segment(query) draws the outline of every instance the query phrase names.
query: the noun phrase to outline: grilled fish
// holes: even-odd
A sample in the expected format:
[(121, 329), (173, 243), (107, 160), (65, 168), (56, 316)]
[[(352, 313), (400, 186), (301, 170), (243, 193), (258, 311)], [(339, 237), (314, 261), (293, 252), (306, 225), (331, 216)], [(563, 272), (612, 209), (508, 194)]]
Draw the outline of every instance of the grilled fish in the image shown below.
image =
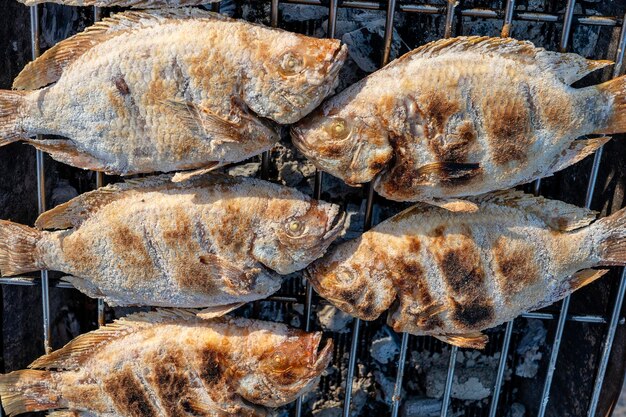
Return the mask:
[(170, 174), (127, 183), (110, 185), (82, 195), (43, 214), (35, 221), (39, 229), (63, 229), (55, 231), (42, 231), (7, 221), (0, 221), (0, 271), (5, 277), (41, 269), (59, 270), (73, 276), (65, 278), (78, 289), (91, 297), (102, 297), (112, 305), (146, 305), (195, 308), (206, 307), (202, 313), (207, 317), (223, 314), (249, 301), (264, 298), (279, 289), (281, 282), (280, 274), (288, 274), (303, 268), (321, 255), (342, 230), (344, 216), (336, 205), (315, 201), (294, 189), (255, 179), (212, 175), (198, 176), (179, 183), (172, 183)]
[(28, 6), (33, 6), (39, 4), (48, 2), (71, 6), (86, 6), (109, 7), (128, 7), (142, 9), (191, 6), (206, 4), (221, 1), (219, 0), (17, 0), (20, 2)]
[(388, 308), (388, 323), (394, 330), (419, 335), (432, 335), (457, 346), (482, 348), (488, 340), (480, 331), (510, 320), (521, 314), (553, 303), (604, 274), (606, 270), (588, 269), (595, 266), (626, 264), (626, 209), (592, 223), (595, 218), (595, 212), (560, 202), (532, 196), (515, 191), (503, 191), (471, 199), (480, 209), (476, 212), (455, 212), (421, 203), (381, 223), (357, 239), (338, 246), (325, 257), (310, 265), (306, 274), (316, 290), (343, 311), (365, 320), (374, 320)]
[(534, 47), (532, 43), (502, 38), (460, 37), (429, 43), (407, 54), (325, 102), (321, 108), (292, 128), (293, 140), (297, 147), (320, 168), (353, 184), (373, 181), (378, 194), (393, 200), (425, 202), (455, 210), (471, 210), (477, 207), (460, 198), (509, 188), (558, 171), (580, 160), (593, 152), (607, 141), (607, 137), (577, 140), (582, 134), (626, 132), (626, 78), (621, 77), (600, 85), (577, 89), (569, 85), (596, 69), (609, 65), (611, 61), (593, 61), (574, 54), (557, 53)]
[[(279, 138), (275, 128), (266, 118), (279, 123), (293, 123), (314, 108), (336, 87), (338, 72), (346, 57), (346, 49), (336, 40), (316, 39), (225, 17), (198, 9), (189, 8), (120, 13), (102, 21), (53, 47), (25, 68), (14, 81), (14, 89), (36, 91), (0, 91), (0, 145), (23, 139), (60, 161), (77, 167), (124, 175), (139, 173), (202, 169), (220, 164), (240, 161), (270, 148)], [(59, 135), (70, 139), (27, 139), (34, 134)]]
[(274, 414), (270, 408), (287, 404), (313, 388), (332, 356), (332, 341), (328, 340), (324, 348), (318, 351), (322, 335), (289, 328), (284, 324), (228, 317), (207, 321), (197, 318), (191, 311), (162, 311), (135, 314), (78, 337), (61, 349), (35, 360), (28, 368), (0, 376), (0, 393), (3, 406), (8, 416), (34, 411), (56, 409), (50, 415), (54, 417), (122, 416), (127, 417), (168, 416), (233, 416), (266, 417)]

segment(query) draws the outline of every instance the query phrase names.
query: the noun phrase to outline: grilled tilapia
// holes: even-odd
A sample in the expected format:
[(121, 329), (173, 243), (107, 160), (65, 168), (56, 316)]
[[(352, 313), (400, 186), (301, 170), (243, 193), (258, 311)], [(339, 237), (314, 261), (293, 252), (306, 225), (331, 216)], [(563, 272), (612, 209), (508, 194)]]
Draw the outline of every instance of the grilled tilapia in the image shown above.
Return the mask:
[(294, 189), (255, 179), (212, 175), (199, 176), (180, 183), (172, 183), (170, 174), (127, 183), (111, 185), (82, 195), (43, 214), (35, 221), (39, 229), (65, 229), (56, 231), (42, 231), (7, 221), (0, 221), (0, 271), (5, 277), (41, 269), (59, 270), (73, 276), (65, 278), (78, 289), (92, 297), (102, 297), (112, 305), (147, 305), (171, 307), (207, 308), (202, 313), (208, 317), (225, 313), (249, 301), (267, 297), (281, 286), (280, 274), (288, 274), (303, 268), (322, 254), (343, 228), (344, 215), (336, 205), (314, 200)]
[(48, 2), (71, 6), (81, 6), (114, 7), (129, 7), (141, 9), (191, 6), (217, 2), (221, 0), (17, 0), (20, 2), (28, 6), (33, 6), (37, 4)]
[(505, 189), (559, 171), (592, 153), (607, 141), (606, 137), (583, 140), (575, 140), (584, 134), (626, 132), (626, 78), (622, 77), (597, 86), (575, 89), (569, 85), (594, 70), (609, 65), (611, 61), (592, 61), (577, 55), (551, 52), (514, 39), (478, 37), (460, 37), (430, 43), (407, 54), (325, 102), (318, 111), (303, 120), (292, 129), (294, 144), (320, 168), (353, 184), (374, 180), (375, 189), (383, 196), (393, 200), (426, 202), (455, 210), (470, 210), (476, 207), (458, 198)]
[(505, 191), (471, 199), (479, 208), (478, 212), (466, 213), (453, 212), (421, 203), (383, 222), (357, 239), (343, 244), (308, 268), (307, 275), (317, 292), (344, 311), (365, 320), (373, 320), (389, 308), (388, 323), (394, 330), (419, 335), (432, 335), (457, 346), (482, 348), (488, 339), (480, 331), (510, 320), (522, 313), (549, 305), (603, 275), (607, 271), (588, 269), (597, 265), (626, 265), (626, 209), (593, 223), (595, 212), (560, 202), (532, 196), (515, 191)]
[[(318, 105), (336, 87), (338, 72), (346, 57), (346, 49), (337, 40), (317, 39), (232, 19), (198, 9), (190, 8), (121, 13), (97, 23), (83, 32), (59, 43), (25, 68), (16, 78), (13, 87), (21, 91), (0, 91), (0, 145), (23, 139), (60, 161), (77, 167), (124, 175), (139, 173), (199, 169), (242, 160), (268, 149), (279, 139), (274, 127), (265, 117), (282, 124), (295, 122)], [(69, 139), (26, 139), (33, 134), (59, 135)]]
[(233, 416), (266, 417), (274, 414), (271, 408), (286, 404), (312, 389), (331, 359), (333, 342), (329, 339), (324, 348), (318, 352), (322, 333), (305, 333), (282, 324), (238, 318), (221, 318), (208, 321), (197, 318), (192, 312), (176, 310), (135, 314), (78, 337), (61, 349), (38, 359), (28, 369), (0, 375), (0, 394), (4, 411), (10, 416), (32, 411), (57, 410), (48, 415), (55, 417), (121, 416), (128, 417), (169, 416)]

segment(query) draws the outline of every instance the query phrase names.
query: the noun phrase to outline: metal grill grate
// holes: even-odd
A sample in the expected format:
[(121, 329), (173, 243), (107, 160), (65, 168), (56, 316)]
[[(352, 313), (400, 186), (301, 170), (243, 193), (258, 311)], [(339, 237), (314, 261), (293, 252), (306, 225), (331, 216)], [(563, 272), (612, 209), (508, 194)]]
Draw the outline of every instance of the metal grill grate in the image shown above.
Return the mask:
[[(366, 10), (383, 10), (386, 14), (381, 67), (389, 61), (396, 13), (445, 16), (444, 37), (452, 37), (454, 24), (464, 17), (502, 20), (501, 37), (511, 36), (515, 21), (563, 23), (559, 46), (560, 51), (565, 52), (570, 41), (573, 25), (621, 27), (613, 74), (614, 78), (622, 73), (624, 53), (626, 46), (626, 16), (622, 19), (609, 16), (575, 15), (576, 0), (568, 0), (564, 12), (558, 14), (515, 10), (515, 0), (506, 0), (505, 9), (459, 8), (457, 0), (447, 0), (447, 4), (397, 4), (395, 0), (385, 2), (324, 0), (282, 0), (286, 3), (328, 8), (328, 37), (335, 37), (339, 7)], [(563, 300), (559, 313), (536, 312), (524, 314), (523, 317), (545, 320), (556, 320), (556, 330), (552, 344), (548, 366), (538, 407), (537, 417), (544, 417), (549, 402), (552, 383), (566, 320), (606, 326), (606, 333), (586, 415), (591, 417), (595, 415), (617, 328), (624, 320), (620, 316), (626, 288), (626, 270), (622, 270), (610, 316), (568, 314), (570, 301), (569, 297)], [(49, 287), (72, 288), (70, 284), (57, 281), (50, 283), (47, 271), (41, 271), (39, 278), (25, 277), (0, 280), (0, 285), (40, 285), (42, 290), (44, 348), (47, 353), (51, 350), (51, 337)], [(488, 413), (489, 417), (497, 417), (514, 324), (510, 322), (505, 325), (496, 377)], [(343, 406), (343, 417), (349, 417), (352, 398), (352, 382), (355, 372), (362, 329), (362, 322), (355, 318), (350, 336), (348, 363), (345, 381), (345, 394)], [(417, 337), (401, 334), (399, 356), (391, 406), (389, 413), (394, 417), (399, 414), (407, 354), (411, 340)], [(269, 297), (270, 301), (292, 304), (304, 304), (304, 330), (310, 330), (314, 299), (311, 287), (307, 282), (304, 295), (296, 293)], [(449, 415), (452, 385), (458, 348), (452, 347), (450, 354), (441, 412), (442, 417)], [(36, 169), (39, 213), (45, 211), (46, 201), (43, 154), (37, 150)], [(34, 60), (39, 54), (40, 34), (40, 14), (37, 5), (30, 8), (32, 56)], [(593, 197), (602, 156), (602, 148), (595, 154), (585, 197), (585, 206), (589, 208)], [(364, 205), (364, 230), (371, 228), (374, 205), (374, 189), (368, 185)], [(271, 0), (270, 21), (273, 27), (278, 27), (280, 0)], [(271, 161), (270, 152), (262, 154), (261, 177), (268, 179)], [(315, 173), (314, 197), (320, 200), (322, 193), (322, 172)], [(104, 303), (98, 299), (98, 324), (104, 324)], [(303, 411), (303, 401), (300, 397), (296, 403), (294, 413), (299, 417)], [(94, 20), (100, 20), (101, 9), (94, 7)], [(103, 185), (103, 176), (97, 173), (96, 182), (98, 187)], [(534, 192), (539, 194), (541, 183), (538, 179), (534, 184)], [(213, 11), (219, 11), (219, 3), (213, 5)], [(324, 300), (314, 300), (320, 304)]]

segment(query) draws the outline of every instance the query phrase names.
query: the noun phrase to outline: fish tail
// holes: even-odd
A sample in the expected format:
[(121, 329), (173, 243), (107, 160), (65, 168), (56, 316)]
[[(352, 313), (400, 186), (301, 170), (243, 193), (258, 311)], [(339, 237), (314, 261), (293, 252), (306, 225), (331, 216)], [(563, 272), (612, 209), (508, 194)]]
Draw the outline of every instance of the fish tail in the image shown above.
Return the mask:
[(598, 264), (607, 266), (614, 265), (626, 265), (626, 208), (622, 208), (621, 210), (609, 216), (599, 220), (592, 226), (594, 234), (599, 232), (600, 238), (597, 249), (599, 257)]
[(55, 384), (52, 377), (52, 372), (48, 371), (27, 369), (0, 375), (0, 399), (7, 416), (11, 416), (28, 412), (38, 411), (59, 408), (59, 403), (60, 397), (54, 393)]
[(593, 133), (603, 133), (607, 134), (622, 133), (626, 132), (626, 75), (610, 80), (595, 87), (602, 93), (607, 94), (610, 98), (612, 102), (612, 108), (607, 122)]
[(36, 257), (36, 248), (37, 242), (42, 238), (42, 232), (27, 226), (0, 219), (0, 273), (4, 276), (10, 276), (42, 269), (40, 260)]
[(25, 96), (30, 92), (20, 91), (0, 90), (0, 147), (24, 138), (24, 133), (20, 126), (20, 116), (25, 103)]

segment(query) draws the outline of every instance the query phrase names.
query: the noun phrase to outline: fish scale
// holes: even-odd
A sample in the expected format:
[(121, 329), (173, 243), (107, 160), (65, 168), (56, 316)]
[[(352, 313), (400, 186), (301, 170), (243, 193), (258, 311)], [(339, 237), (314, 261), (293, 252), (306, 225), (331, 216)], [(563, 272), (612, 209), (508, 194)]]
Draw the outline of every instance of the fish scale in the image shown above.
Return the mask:
[[(335, 40), (320, 40), (225, 17), (198, 9), (190, 8), (118, 13), (59, 43), (24, 68), (14, 81), (13, 88), (26, 91), (0, 91), (0, 146), (19, 140), (25, 140), (60, 161), (77, 167), (121, 175), (184, 170), (208, 170), (224, 164), (241, 161), (270, 148), (279, 138), (275, 123), (293, 123), (311, 111), (337, 86), (338, 72), (346, 58), (347, 48)], [(28, 139), (35, 134), (62, 136), (67, 139)]]
[(72, 275), (64, 278), (88, 295), (102, 297), (112, 305), (154, 305), (158, 306), (205, 308), (200, 314), (221, 315), (249, 301), (265, 298), (279, 289), (282, 279), (279, 274), (288, 274), (303, 268), (322, 255), (342, 229), (345, 216), (336, 205), (315, 201), (296, 190), (255, 179), (213, 175), (197, 176), (182, 182), (172, 183), (172, 175), (167, 174), (109, 186), (84, 194), (41, 215), (35, 224), (40, 228), (57, 231), (38, 230), (6, 221), (0, 221), (0, 271), (6, 276), (43, 267)]
[(149, 313), (137, 313), (78, 337), (62, 348), (33, 362), (27, 370), (17, 371), (0, 376), (0, 390), (7, 415), (52, 409), (82, 417), (95, 416), (110, 417), (123, 415), (131, 417), (191, 415), (213, 417), (228, 415), (264, 417), (274, 414), (272, 408), (283, 405), (311, 390), (330, 361), (332, 353), (331, 340), (320, 351), (321, 333), (306, 333), (281, 324), (238, 318), (202, 320), (189, 310), (159, 310)]
[(376, 191), (385, 198), (398, 201), (420, 201), (457, 211), (469, 211), (477, 209), (466, 197), (509, 188), (555, 172), (577, 162), (595, 151), (610, 138), (576, 139), (584, 135), (620, 133), (626, 130), (626, 115), (623, 104), (626, 94), (626, 78), (622, 77), (603, 84), (577, 89), (569, 85), (593, 71), (611, 64), (607, 61), (592, 61), (574, 54), (561, 54), (534, 47), (531, 43), (507, 38), (474, 37), (445, 39), (427, 44), (408, 53), (323, 103), (319, 109), (292, 127), (293, 142), (316, 166), (352, 184), (373, 181)]
[(564, 203), (511, 190), (469, 199), (479, 208), (474, 212), (454, 212), (426, 204), (418, 204), (381, 223), (357, 239), (338, 245), (325, 257), (310, 264), (305, 274), (318, 293), (345, 312), (365, 320), (374, 320), (389, 309), (388, 323), (395, 331), (421, 335), (431, 335), (458, 346), (480, 348), (488, 341), (481, 331), (513, 319), (522, 313), (540, 308), (554, 302), (603, 275), (607, 270), (592, 270), (592, 266), (625, 265), (626, 209), (593, 223), (596, 212)]

